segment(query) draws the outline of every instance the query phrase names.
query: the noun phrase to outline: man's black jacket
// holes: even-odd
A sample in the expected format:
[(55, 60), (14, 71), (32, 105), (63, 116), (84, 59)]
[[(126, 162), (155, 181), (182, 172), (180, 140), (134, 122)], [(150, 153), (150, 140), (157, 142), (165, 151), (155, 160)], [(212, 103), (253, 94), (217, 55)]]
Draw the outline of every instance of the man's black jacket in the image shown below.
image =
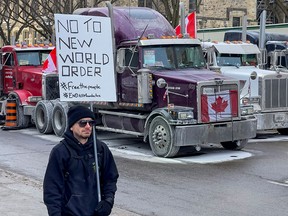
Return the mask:
[[(70, 215), (77, 216), (92, 216), (98, 203), (98, 196), (96, 178), (93, 140), (91, 136), (86, 144), (80, 144), (74, 137), (71, 131), (67, 130), (62, 141), (52, 149), (46, 171), (43, 184), (44, 202), (47, 207), (49, 216), (66, 216)], [(119, 175), (117, 169), (114, 159), (108, 147), (101, 141), (97, 139), (97, 153), (99, 169), (101, 195), (101, 199), (108, 201), (113, 207), (114, 201), (114, 196), (117, 189), (116, 186), (117, 180)]]

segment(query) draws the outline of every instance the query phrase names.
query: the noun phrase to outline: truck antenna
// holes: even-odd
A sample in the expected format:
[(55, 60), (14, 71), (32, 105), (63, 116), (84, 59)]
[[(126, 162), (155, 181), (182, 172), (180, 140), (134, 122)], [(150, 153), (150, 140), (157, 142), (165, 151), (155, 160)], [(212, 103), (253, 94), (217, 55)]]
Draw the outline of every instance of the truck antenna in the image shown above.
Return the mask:
[(133, 56), (134, 58), (134, 54), (136, 50), (136, 49), (138, 46), (139, 42), (143, 36), (148, 26), (148, 24), (147, 24), (143, 31), (141, 35), (138, 39), (136, 44), (133, 49), (132, 55), (129, 62), (128, 67), (130, 71), (134, 74), (135, 74), (131, 68), (130, 67), (132, 62)]

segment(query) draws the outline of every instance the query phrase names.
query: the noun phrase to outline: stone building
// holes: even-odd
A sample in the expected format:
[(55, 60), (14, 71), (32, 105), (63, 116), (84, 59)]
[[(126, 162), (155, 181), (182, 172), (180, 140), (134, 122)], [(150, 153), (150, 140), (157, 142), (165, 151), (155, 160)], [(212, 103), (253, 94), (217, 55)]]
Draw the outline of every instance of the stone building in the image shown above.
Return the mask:
[[(263, 10), (267, 10), (267, 23), (284, 23), (288, 22), (288, 0), (258, 0), (254, 1), (248, 0), (181, 0), (185, 5), (186, 10), (186, 14), (192, 11), (196, 10), (197, 15), (198, 28), (202, 29), (205, 28), (233, 27), (242, 25), (243, 16), (247, 16), (247, 25), (255, 25), (259, 24), (260, 15)], [(160, 1), (154, 0), (120, 0), (114, 5), (121, 6), (142, 6), (153, 7), (152, 2), (156, 3)], [(200, 7), (196, 9), (196, 5)]]
[[(203, 0), (199, 1), (193, 0), (182, 0), (185, 6), (186, 14), (190, 12), (196, 10), (197, 15), (198, 27), (203, 28), (210, 28), (225, 27), (240, 26), (244, 15), (247, 15), (247, 21), (251, 24), (255, 24), (256, 20), (257, 8), (257, 1), (245, 0)], [(114, 4), (116, 5), (135, 6), (142, 6), (153, 7), (152, 1), (153, 0), (121, 0)], [(196, 4), (200, 4), (198, 9), (196, 9)], [(157, 0), (154, 0), (153, 2), (157, 2)]]
[(222, 1), (216, 0), (202, 0), (199, 10), (197, 12), (198, 28), (202, 29), (207, 28), (231, 27), (236, 26), (241, 26), (243, 18), (246, 14), (247, 18), (248, 25), (253, 25), (257, 24), (256, 15), (257, 1), (245, 0), (240, 1), (234, 0), (226, 0)]

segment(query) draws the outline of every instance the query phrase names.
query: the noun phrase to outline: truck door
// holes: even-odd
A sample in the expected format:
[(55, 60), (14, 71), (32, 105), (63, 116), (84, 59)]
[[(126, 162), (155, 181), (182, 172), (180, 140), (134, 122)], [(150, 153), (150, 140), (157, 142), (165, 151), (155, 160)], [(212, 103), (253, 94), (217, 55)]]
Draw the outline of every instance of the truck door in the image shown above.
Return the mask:
[(139, 56), (137, 51), (134, 50), (134, 48), (122, 48), (118, 50), (117, 55), (117, 74), (118, 96), (119, 102), (130, 103), (138, 103), (138, 88), (137, 75), (137, 71), (139, 68), (138, 64), (139, 60)]
[(2, 69), (3, 83), (3, 90), (4, 94), (7, 94), (15, 89), (16, 85), (15, 71), (16, 69), (15, 64), (14, 57), (12, 52), (7, 52), (2, 54), (2, 59), (3, 65)]

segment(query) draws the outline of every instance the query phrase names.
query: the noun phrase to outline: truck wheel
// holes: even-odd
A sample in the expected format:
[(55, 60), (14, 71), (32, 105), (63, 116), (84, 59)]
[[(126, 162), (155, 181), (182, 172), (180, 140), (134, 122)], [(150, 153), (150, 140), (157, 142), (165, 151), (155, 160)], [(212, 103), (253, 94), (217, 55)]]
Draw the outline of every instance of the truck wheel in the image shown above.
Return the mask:
[(30, 123), (30, 117), (26, 115), (24, 115), (24, 110), (23, 106), (18, 106), (17, 109), (17, 114), (18, 112), (17, 119), (17, 125), (21, 128), (25, 128), (29, 127)]
[(231, 141), (225, 142), (221, 142), (222, 147), (228, 150), (240, 150), (244, 148), (248, 142), (248, 139), (242, 139), (244, 140)]
[(35, 124), (37, 129), (40, 133), (47, 134), (52, 133), (53, 130), (52, 125), (52, 114), (53, 106), (51, 102), (46, 100), (44, 100), (38, 102), (35, 108)]
[(278, 133), (282, 135), (288, 135), (288, 128), (280, 128), (282, 129), (277, 129)]
[(66, 130), (67, 130), (68, 124), (68, 119), (67, 114), (69, 106), (67, 102), (61, 102), (59, 101), (55, 103), (52, 114), (52, 125), (54, 132), (58, 137), (62, 137)]
[(180, 147), (178, 146), (174, 146), (173, 143), (173, 135), (174, 131), (165, 119), (161, 116), (156, 116), (152, 121), (149, 128), (149, 141), (152, 151), (156, 156), (163, 157), (174, 157), (179, 151)]

